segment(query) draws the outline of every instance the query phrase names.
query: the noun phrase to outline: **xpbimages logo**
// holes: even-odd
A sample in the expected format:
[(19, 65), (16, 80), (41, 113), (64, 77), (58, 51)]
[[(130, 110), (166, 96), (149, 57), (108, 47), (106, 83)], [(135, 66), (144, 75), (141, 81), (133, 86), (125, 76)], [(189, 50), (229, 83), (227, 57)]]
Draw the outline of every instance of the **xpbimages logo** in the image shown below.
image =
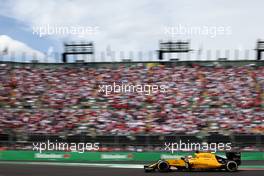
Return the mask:
[(33, 35), (36, 35), (40, 37), (55, 35), (60, 36), (60, 35), (63, 36), (69, 35), (74, 36), (80, 36), (91, 35), (95, 35), (99, 33), (99, 27), (97, 26), (67, 26), (55, 25), (45, 24), (47, 25), (37, 26), (33, 26), (32, 30)]
[(49, 140), (46, 142), (39, 142), (33, 143), (33, 151), (37, 151), (40, 153), (42, 153), (42, 151), (76, 151), (80, 153), (84, 153), (86, 151), (98, 151), (99, 149), (99, 143), (73, 143), (55, 142), (50, 142)]
[(168, 88), (166, 85), (145, 84), (139, 84), (135, 85), (131, 84), (125, 84), (123, 83), (119, 84), (115, 82), (112, 83), (114, 84), (103, 85), (99, 85), (99, 89), (98, 91), (99, 93), (103, 93), (106, 95), (108, 95), (112, 93), (135, 93), (149, 95), (157, 93), (166, 93)]
[(214, 151), (212, 152), (221, 151), (229, 151), (232, 149), (231, 144), (232, 143), (209, 143), (205, 142), (199, 143), (193, 143), (188, 141), (186, 142), (182, 142), (181, 140), (178, 142), (165, 142), (165, 151), (169, 151), (172, 153), (176, 152), (177, 151)]

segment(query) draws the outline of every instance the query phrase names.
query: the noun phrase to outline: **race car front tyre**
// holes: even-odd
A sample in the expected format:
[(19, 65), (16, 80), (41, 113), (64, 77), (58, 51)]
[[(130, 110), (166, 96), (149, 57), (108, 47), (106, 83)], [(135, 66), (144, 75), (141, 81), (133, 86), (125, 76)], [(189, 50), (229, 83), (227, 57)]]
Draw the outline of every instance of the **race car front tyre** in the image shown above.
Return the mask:
[(164, 161), (160, 161), (158, 164), (158, 170), (161, 172), (168, 172), (170, 170), (170, 166), (169, 166), (168, 162)]
[(234, 161), (229, 161), (225, 164), (227, 165), (225, 166), (227, 171), (232, 172), (233, 172), (237, 171), (238, 167), (237, 163)]

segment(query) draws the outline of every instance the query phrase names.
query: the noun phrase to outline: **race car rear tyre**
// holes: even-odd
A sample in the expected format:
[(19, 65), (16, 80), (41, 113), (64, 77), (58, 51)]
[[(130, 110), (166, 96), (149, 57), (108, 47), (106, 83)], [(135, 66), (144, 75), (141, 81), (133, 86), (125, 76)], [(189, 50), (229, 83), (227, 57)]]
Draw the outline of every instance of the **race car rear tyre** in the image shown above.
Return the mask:
[(168, 172), (170, 170), (170, 166), (169, 166), (168, 162), (164, 161), (160, 161), (158, 164), (158, 170), (161, 172)]
[(230, 172), (234, 172), (237, 171), (238, 167), (237, 163), (234, 161), (228, 161), (226, 164), (226, 170)]

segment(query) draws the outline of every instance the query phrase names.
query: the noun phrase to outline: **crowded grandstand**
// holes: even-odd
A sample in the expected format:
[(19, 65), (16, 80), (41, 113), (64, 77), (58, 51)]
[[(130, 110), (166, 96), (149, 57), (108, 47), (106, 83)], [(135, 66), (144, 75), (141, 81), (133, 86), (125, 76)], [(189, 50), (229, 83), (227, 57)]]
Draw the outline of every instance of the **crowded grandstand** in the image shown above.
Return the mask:
[[(58, 133), (67, 131), (73, 134), (77, 134), (85, 129), (87, 133), (108, 134), (127, 134), (152, 133), (166, 134), (182, 132), (189, 134), (214, 131), (221, 133), (264, 133), (263, 119), (264, 113), (263, 108), (264, 70), (263, 66), (257, 68), (248, 66), (225, 68), (221, 67), (217, 68), (195, 66), (191, 67), (185, 66), (173, 67), (160, 65), (152, 67), (136, 66), (125, 67), (121, 66), (115, 69), (108, 68), (64, 67), (45, 68), (28, 66), (19, 66), (13, 67), (3, 64), (0, 71), (1, 79), (0, 105), (1, 117), (1, 133), (6, 128), (10, 128), (17, 132), (26, 131), (30, 133)], [(140, 93), (113, 93), (109, 95), (104, 95), (98, 91), (98, 85), (109, 84), (114, 82), (128, 82), (132, 84), (164, 84), (168, 85), (166, 93), (159, 92), (152, 95), (147, 95)]]
[[(139, 63), (128, 65), (120, 64), (114, 68), (110, 65), (99, 67), (81, 65), (63, 65), (13, 64), (1, 64), (0, 71), (1, 90), (0, 99), (1, 124), (0, 133), (5, 134), (12, 134), (18, 137), (24, 134), (31, 137), (33, 141), (40, 140), (40, 136), (64, 135), (68, 136), (104, 136), (111, 135), (108, 140), (114, 143), (115, 135), (121, 136), (118, 145), (124, 142), (130, 147), (136, 139), (130, 143), (121, 138), (125, 136), (155, 135), (148, 140), (147, 147), (160, 145), (163, 141), (154, 137), (165, 135), (173, 136), (188, 135), (195, 136), (213, 134), (225, 136), (237, 134), (243, 141), (243, 135), (252, 135), (248, 141), (251, 145), (244, 145), (248, 150), (257, 147), (254, 143), (258, 141), (256, 135), (264, 133), (263, 119), (264, 113), (263, 109), (264, 67), (248, 65), (231, 67), (221, 66), (205, 66), (196, 64), (177, 66), (170, 64), (145, 64)], [(108, 95), (99, 91), (99, 85), (106, 85), (114, 83), (169, 85), (165, 92), (156, 92), (149, 94), (130, 92), (112, 92)], [(101, 140), (107, 143), (106, 137)], [(218, 136), (218, 141), (222, 138)], [(77, 137), (73, 140), (81, 139)], [(45, 140), (50, 138), (46, 136)]]

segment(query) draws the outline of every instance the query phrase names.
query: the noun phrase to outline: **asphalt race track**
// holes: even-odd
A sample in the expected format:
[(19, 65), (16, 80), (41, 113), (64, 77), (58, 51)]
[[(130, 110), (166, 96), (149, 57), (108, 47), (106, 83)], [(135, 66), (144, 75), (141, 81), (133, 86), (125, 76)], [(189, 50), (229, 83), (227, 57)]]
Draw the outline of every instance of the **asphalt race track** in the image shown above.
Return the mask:
[(42, 165), (38, 165), (16, 164), (0, 164), (0, 176), (149, 176), (206, 176), (260, 176), (264, 176), (264, 170), (239, 170), (238, 172), (230, 173), (222, 171), (220, 172), (207, 172), (203, 171), (197, 172), (182, 172), (160, 173), (144, 173), (143, 169), (138, 169), (116, 168), (90, 167), (84, 166), (64, 166)]

